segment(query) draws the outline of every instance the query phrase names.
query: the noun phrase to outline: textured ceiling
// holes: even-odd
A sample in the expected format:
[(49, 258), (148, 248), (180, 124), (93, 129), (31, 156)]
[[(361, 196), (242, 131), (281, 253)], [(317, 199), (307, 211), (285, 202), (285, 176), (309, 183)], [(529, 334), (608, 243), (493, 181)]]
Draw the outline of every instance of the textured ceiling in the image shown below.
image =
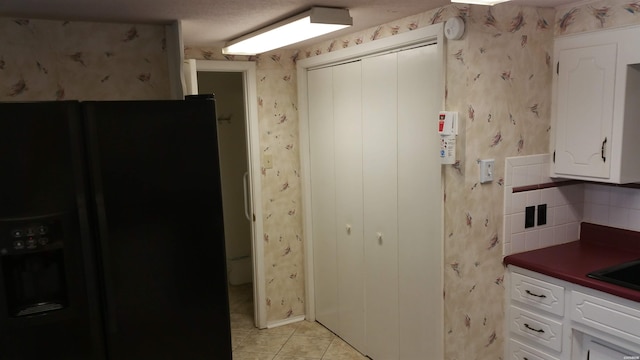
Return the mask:
[[(323, 6), (349, 8), (355, 26), (324, 37), (331, 38), (371, 27), (449, 4), (449, 0), (278, 0), (88, 0), (0, 0), (0, 17), (43, 19), (79, 21), (106, 21), (113, 22), (166, 24), (176, 20), (181, 20), (185, 45), (222, 46), (225, 42), (279, 20), (306, 10), (312, 6)], [(513, 3), (531, 6), (553, 7), (572, 2), (576, 0), (514, 0)], [(308, 42), (317, 42), (324, 38), (319, 38)]]

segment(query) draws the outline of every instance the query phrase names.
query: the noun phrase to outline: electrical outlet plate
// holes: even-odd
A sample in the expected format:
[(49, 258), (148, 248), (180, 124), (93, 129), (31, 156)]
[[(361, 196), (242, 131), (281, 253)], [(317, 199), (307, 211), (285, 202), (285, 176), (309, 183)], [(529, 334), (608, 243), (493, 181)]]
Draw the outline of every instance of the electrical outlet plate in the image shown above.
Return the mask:
[(494, 168), (495, 160), (493, 159), (486, 159), (484, 160), (480, 160), (478, 161), (480, 169), (480, 183), (484, 183), (493, 181), (494, 179)]
[(537, 210), (538, 214), (537, 223), (538, 226), (545, 225), (547, 224), (547, 204), (541, 204), (537, 206)]
[(535, 206), (529, 206), (525, 208), (525, 228), (530, 228), (535, 226)]

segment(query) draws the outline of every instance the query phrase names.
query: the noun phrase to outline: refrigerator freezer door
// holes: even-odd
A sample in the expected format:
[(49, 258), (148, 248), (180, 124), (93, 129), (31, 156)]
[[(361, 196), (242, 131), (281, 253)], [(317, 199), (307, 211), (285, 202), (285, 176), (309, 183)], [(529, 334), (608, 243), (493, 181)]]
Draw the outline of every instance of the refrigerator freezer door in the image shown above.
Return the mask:
[(68, 360), (103, 359), (104, 351), (101, 332), (100, 313), (92, 273), (91, 252), (86, 209), (80, 122), (81, 111), (78, 102), (52, 102), (48, 103), (0, 103), (0, 166), (2, 173), (0, 180), (0, 359), (9, 360), (63, 359)]
[(144, 359), (231, 359), (231, 348), (222, 211), (214, 102), (210, 100), (190, 101), (100, 102), (84, 103), (87, 122), (87, 133), (91, 174), (102, 257), (108, 357), (114, 360)]

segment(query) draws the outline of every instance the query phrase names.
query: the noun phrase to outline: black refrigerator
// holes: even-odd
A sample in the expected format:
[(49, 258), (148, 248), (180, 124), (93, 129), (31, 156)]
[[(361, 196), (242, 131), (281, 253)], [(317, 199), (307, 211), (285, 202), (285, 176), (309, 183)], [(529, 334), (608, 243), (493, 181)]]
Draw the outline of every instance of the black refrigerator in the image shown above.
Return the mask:
[(231, 359), (230, 317), (227, 288), (222, 206), (214, 99), (209, 96), (190, 100), (146, 101), (0, 103), (0, 360), (93, 360)]

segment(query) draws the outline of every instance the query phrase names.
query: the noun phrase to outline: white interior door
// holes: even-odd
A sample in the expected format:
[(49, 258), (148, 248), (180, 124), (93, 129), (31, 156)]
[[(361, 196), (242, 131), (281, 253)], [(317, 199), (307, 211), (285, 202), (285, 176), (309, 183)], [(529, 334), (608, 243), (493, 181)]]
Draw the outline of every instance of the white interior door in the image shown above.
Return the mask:
[(364, 300), (365, 294), (363, 225), (362, 144), (362, 95), (361, 62), (359, 61), (333, 67), (333, 76), (334, 82), (333, 93), (335, 133), (335, 192), (336, 204), (335, 213), (337, 229), (336, 234), (337, 243), (339, 324), (335, 332), (359, 351), (365, 351), (365, 321)]
[(259, 328), (267, 328), (267, 316), (266, 304), (264, 264), (263, 225), (262, 202), (262, 192), (260, 176), (260, 160), (261, 152), (259, 144), (259, 130), (257, 105), (256, 66), (254, 62), (246, 61), (239, 62), (200, 60), (188, 59), (183, 64), (183, 71), (187, 88), (185, 94), (198, 94), (197, 71), (228, 72), (242, 72), (244, 82), (244, 98), (246, 110), (245, 114), (247, 151), (249, 169), (247, 178), (249, 186), (247, 204), (251, 222), (253, 273), (254, 323)]
[(310, 175), (313, 180), (311, 191), (312, 221), (312, 231), (314, 251), (314, 273), (317, 274), (314, 284), (315, 288), (316, 320), (331, 329), (339, 329), (338, 316), (338, 272), (335, 212), (336, 205), (335, 192), (335, 169), (334, 128), (333, 79), (331, 67), (308, 72), (309, 84), (308, 88), (309, 106), (309, 143), (312, 150), (310, 154)]
[(425, 46), (398, 52), (398, 190), (399, 283), (400, 359), (418, 359), (427, 354), (434, 359), (443, 359), (443, 317), (439, 309), (443, 308), (442, 285), (443, 279), (442, 210), (443, 205), (440, 165), (438, 156), (439, 138), (435, 130), (435, 120), (441, 101), (441, 95), (435, 85), (441, 82), (436, 46)]
[(399, 358), (398, 285), (398, 193), (397, 153), (398, 149), (397, 130), (398, 91), (397, 86), (397, 53), (362, 59), (363, 138), (364, 239), (366, 282), (365, 310), (366, 326), (366, 355), (376, 360)]

